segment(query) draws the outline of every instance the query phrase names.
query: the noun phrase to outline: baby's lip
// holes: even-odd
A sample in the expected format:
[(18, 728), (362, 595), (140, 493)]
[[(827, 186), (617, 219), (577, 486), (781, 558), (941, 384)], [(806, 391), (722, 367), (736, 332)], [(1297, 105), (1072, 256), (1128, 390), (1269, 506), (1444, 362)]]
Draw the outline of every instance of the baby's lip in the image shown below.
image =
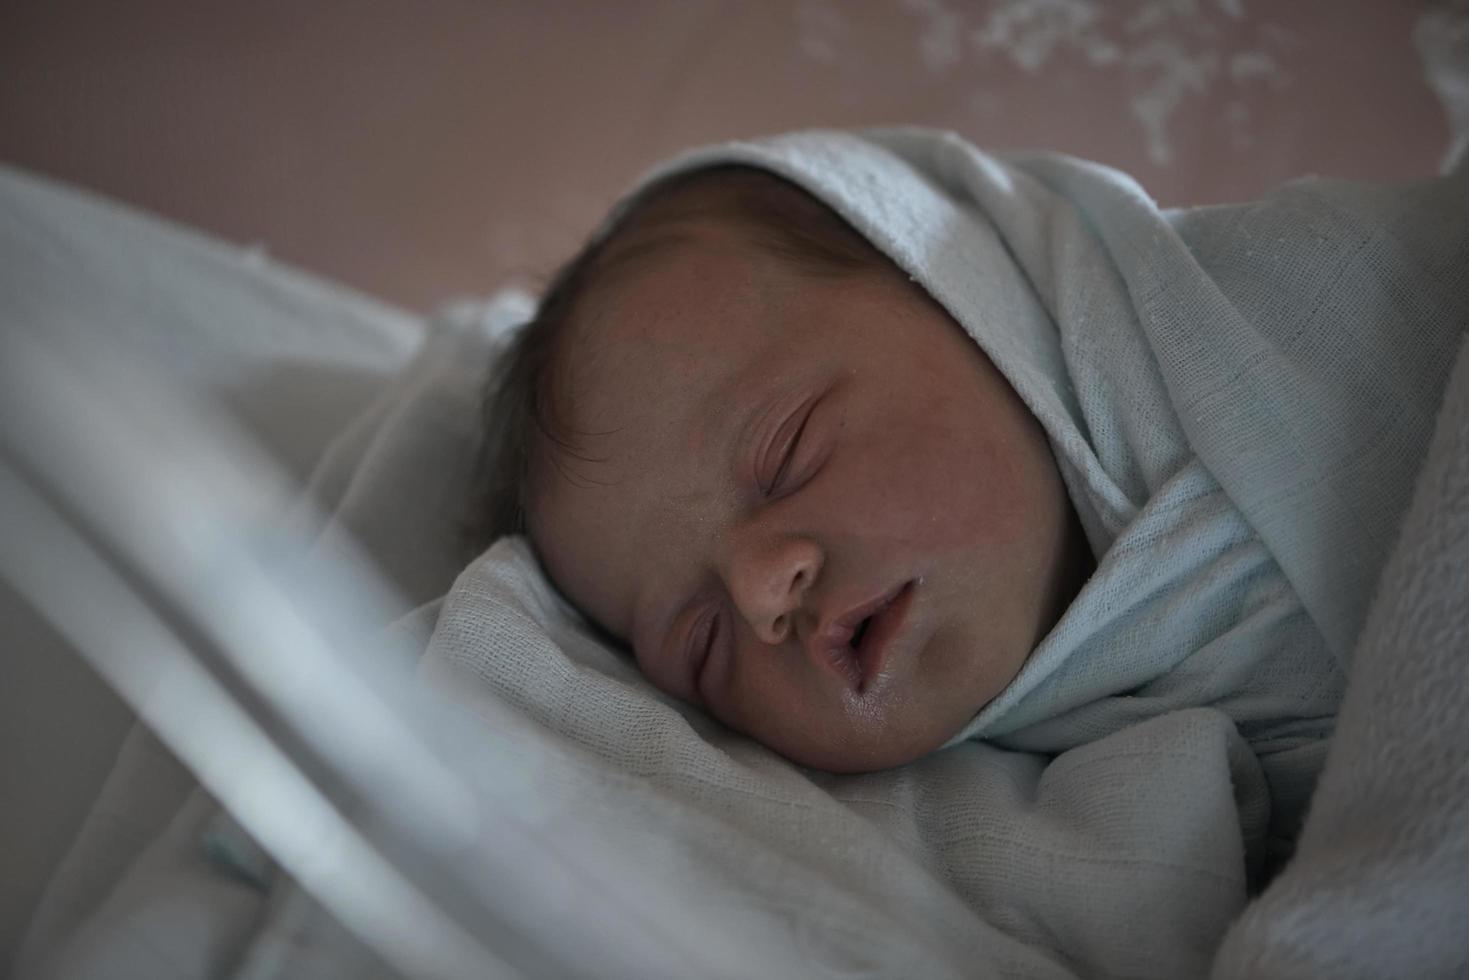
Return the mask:
[[(820, 633), (818, 638), (828, 660), (859, 693), (870, 685), (885, 663), (892, 641), (905, 622), (913, 585), (912, 581), (906, 581), (852, 607), (827, 625)], [(870, 617), (871, 621), (855, 648), (850, 644), (860, 625)]]
[(860, 673), (859, 693), (867, 690), (879, 675), (886, 663), (898, 637), (903, 633), (911, 606), (915, 583), (911, 581), (904, 583), (872, 616), (872, 620), (859, 642), (856, 652)]

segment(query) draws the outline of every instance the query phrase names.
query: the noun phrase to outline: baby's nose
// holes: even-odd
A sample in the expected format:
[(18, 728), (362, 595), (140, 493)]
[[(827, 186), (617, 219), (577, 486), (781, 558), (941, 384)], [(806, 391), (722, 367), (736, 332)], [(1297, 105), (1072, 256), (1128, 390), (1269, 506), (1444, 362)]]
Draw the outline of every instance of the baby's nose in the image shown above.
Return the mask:
[(726, 582), (734, 603), (761, 642), (774, 645), (783, 642), (794, 630), (794, 618), (821, 569), (823, 557), (820, 547), (811, 539), (793, 536), (739, 548), (731, 557)]

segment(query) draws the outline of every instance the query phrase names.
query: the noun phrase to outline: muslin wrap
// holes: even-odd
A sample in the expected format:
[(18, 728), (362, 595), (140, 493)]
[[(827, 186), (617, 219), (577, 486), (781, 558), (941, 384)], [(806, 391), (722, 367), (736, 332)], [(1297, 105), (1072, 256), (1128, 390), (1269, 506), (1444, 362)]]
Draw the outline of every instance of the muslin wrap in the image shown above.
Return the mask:
[(959, 737), (1054, 754), (1179, 708), (1209, 705), (1226, 712), (1260, 758), (1272, 796), (1271, 834), (1281, 854), (1288, 849), (1321, 766), (1344, 684), (1344, 669), (1413, 486), (1455, 352), (1469, 321), (1469, 181), (1460, 176), (1385, 189), (1317, 179), (1289, 184), (1255, 203), (1169, 212), (1158, 209), (1134, 181), (1110, 168), (1054, 154), (991, 156), (951, 134), (909, 129), (852, 134), (808, 133), (702, 150), (674, 161), (653, 176), (721, 163), (744, 163), (779, 173), (831, 205), (943, 305), (999, 368), (1044, 427), (1099, 566), (1096, 573), (1011, 684), (977, 715)]
[[(499, 814), (535, 831), (567, 944), (595, 943), (597, 977), (1363, 977), (1465, 976), (1469, 964), (1461, 931), (1469, 906), (1469, 374), (1469, 249), (1465, 174), (1388, 189), (1311, 179), (1241, 207), (1160, 212), (1126, 176), (1061, 156), (989, 157), (949, 134), (905, 132), (805, 134), (696, 152), (672, 168), (740, 160), (781, 172), (831, 203), (942, 303), (997, 364), (1045, 426), (1100, 566), (1094, 579), (1009, 688), (949, 747), (898, 769), (845, 777), (805, 771), (654, 688), (560, 601), (523, 539), (502, 540), (464, 567), (456, 531), (467, 509), (483, 379), (527, 306), (522, 295), (448, 309), (430, 325), (421, 351), (321, 459), (311, 480), (318, 551), (370, 557), (398, 587), (405, 615), (388, 631), (422, 652), (416, 671), (446, 718), (469, 720), (441, 750), (483, 772)], [(233, 833), (224, 869), (210, 852), (229, 823), (191, 803), (169, 819), (159, 795), (186, 799), (188, 775), (148, 743), (130, 744), (43, 902), (21, 977), (220, 976), (393, 976), (368, 935), (352, 935), (288, 874), (264, 871), (268, 895), (241, 881)], [(475, 843), (453, 854), (467, 885), (507, 891), (504, 824), (486, 820)], [(1258, 896), (1268, 824), (1284, 854), (1324, 751), (1327, 759), (1293, 858)], [(9, 255), (34, 256), (35, 210), (23, 210)], [(297, 308), (275, 292), (254, 314), (265, 324)], [(609, 907), (656, 928), (608, 932)], [(149, 323), (174, 294), (150, 279)], [(116, 290), (98, 296), (125, 313), (138, 305)], [(528, 975), (567, 975), (554, 958)]]

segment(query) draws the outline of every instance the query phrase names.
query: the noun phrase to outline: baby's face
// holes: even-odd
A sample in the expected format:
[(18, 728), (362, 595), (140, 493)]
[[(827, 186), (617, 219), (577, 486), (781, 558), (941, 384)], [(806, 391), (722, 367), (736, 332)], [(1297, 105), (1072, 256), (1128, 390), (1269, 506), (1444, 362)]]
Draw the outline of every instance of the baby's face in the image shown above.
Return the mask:
[(549, 573), (573, 602), (630, 646), (649, 680), (801, 764), (831, 771), (863, 771), (901, 764), (941, 746), (1010, 681), (1071, 596), (1080, 539), (1044, 433), (997, 371), (942, 310), (902, 277), (874, 272), (824, 279), (791, 269), (717, 226), (692, 220), (679, 226), (681, 236), (587, 302), (564, 356), (561, 392), (579, 436), (576, 456), (547, 449), (533, 468), (530, 528)]

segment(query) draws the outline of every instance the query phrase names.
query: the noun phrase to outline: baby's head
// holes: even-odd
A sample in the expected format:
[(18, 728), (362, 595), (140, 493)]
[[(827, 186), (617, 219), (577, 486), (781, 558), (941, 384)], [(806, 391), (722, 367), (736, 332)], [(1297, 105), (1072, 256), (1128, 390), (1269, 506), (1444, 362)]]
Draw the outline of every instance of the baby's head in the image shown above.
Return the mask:
[(1042, 429), (998, 371), (937, 303), (829, 208), (789, 182), (752, 168), (723, 167), (680, 176), (651, 187), (625, 209), (616, 226), (564, 268), (492, 381), (488, 397), (491, 531), (527, 533), (549, 575), (573, 606), (632, 652), (650, 681), (801, 764), (831, 771), (864, 771), (904, 763), (943, 745), (1010, 681), (1076, 592), (1091, 560)]

